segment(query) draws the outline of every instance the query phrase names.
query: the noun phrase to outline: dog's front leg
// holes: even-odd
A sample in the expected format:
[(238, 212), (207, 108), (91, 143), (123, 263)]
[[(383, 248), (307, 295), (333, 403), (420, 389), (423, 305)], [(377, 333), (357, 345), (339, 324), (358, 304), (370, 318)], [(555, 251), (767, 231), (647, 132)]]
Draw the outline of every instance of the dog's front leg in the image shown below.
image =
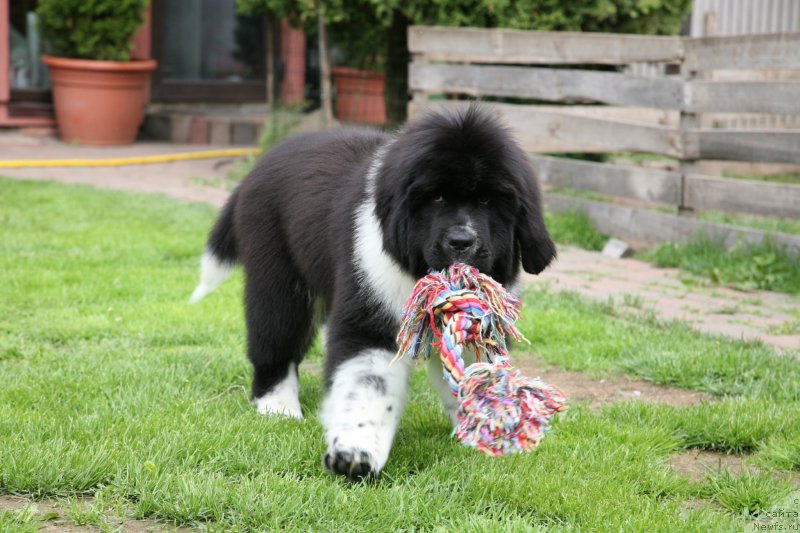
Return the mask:
[(323, 458), (324, 466), (334, 473), (353, 479), (378, 475), (386, 463), (401, 414), (406, 401), (410, 366), (404, 359), (391, 363), (394, 353), (383, 349), (367, 349), (338, 364), (331, 370), (330, 384), (322, 409), (322, 421), (326, 434), (328, 448)]
[[(444, 371), (441, 359), (438, 355), (432, 354), (428, 361), (428, 374), (429, 380), (432, 386), (439, 394), (444, 410), (454, 427), (458, 424), (458, 418), (457, 416), (459, 404), (458, 400), (452, 392), (448, 383), (444, 378)], [(476, 362), (476, 354), (474, 346), (465, 346), (462, 352), (462, 357), (465, 368)]]

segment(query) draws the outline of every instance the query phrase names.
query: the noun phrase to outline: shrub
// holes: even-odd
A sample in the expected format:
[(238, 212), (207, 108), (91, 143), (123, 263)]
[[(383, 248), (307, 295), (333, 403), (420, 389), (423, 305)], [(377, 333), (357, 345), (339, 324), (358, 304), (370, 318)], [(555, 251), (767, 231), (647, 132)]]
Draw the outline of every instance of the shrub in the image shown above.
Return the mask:
[(39, 0), (37, 10), (44, 35), (49, 41), (54, 55), (71, 58), (122, 61), (130, 60), (131, 38), (144, 22), (144, 11), (149, 0)]

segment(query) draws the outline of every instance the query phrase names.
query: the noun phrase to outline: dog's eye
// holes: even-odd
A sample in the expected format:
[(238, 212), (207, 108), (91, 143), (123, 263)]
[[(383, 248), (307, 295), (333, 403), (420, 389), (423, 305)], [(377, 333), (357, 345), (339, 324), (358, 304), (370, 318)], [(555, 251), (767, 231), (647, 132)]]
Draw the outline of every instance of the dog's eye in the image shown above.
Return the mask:
[(437, 195), (439, 196), (434, 197), (433, 201), (436, 203), (440, 203), (444, 201), (444, 199), (442, 195)]

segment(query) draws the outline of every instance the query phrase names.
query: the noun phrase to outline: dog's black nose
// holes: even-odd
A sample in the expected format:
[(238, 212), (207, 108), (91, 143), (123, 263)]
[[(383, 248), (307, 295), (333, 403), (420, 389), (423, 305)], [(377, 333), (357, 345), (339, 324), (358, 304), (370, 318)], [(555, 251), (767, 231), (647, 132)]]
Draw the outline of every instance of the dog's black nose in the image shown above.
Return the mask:
[(459, 227), (452, 228), (447, 232), (446, 241), (449, 248), (458, 253), (467, 251), (475, 245), (477, 237), (474, 231), (464, 226), (457, 226)]

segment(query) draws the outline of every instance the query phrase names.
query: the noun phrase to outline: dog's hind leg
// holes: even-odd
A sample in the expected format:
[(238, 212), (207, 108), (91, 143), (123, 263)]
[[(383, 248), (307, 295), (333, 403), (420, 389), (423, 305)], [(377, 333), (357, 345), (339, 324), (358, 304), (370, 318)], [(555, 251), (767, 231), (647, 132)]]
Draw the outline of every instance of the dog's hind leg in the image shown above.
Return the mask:
[(245, 315), (248, 332), (248, 355), (254, 370), (252, 389), (255, 405), (260, 414), (276, 413), (300, 419), (302, 415), (299, 399), (298, 366), (309, 347), (313, 337), (313, 299), (310, 292), (293, 269), (280, 255), (274, 254), (264, 262), (257, 262), (259, 268), (253, 273), (246, 270)]

